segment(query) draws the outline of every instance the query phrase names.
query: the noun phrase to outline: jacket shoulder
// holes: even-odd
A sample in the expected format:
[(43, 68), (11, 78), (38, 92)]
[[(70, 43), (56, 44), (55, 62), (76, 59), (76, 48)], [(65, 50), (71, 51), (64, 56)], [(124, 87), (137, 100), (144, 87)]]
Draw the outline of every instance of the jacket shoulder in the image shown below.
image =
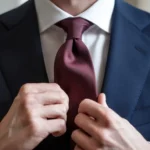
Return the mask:
[(4, 13), (0, 15), (0, 33), (4, 31), (2, 30), (7, 30), (13, 27), (24, 19), (29, 12), (34, 9), (35, 5), (34, 7), (34, 1), (32, 0), (30, 0), (28, 1), (22, 5), (9, 11)]

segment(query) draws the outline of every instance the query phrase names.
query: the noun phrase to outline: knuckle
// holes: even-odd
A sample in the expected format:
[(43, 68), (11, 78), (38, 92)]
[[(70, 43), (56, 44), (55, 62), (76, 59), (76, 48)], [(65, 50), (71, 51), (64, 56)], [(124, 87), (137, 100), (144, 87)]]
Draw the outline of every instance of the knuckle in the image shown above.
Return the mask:
[(107, 132), (103, 130), (102, 132), (101, 130), (101, 133), (98, 138), (102, 140), (100, 141), (104, 144), (107, 143), (107, 142), (109, 138), (109, 136)]
[[(105, 125), (109, 127), (110, 126), (112, 125), (114, 119), (112, 118), (114, 118), (112, 113), (110, 113), (112, 112), (107, 109), (104, 109), (102, 113), (103, 113), (105, 120)], [(98, 110), (101, 111), (103, 110)]]
[(69, 103), (67, 103), (65, 107), (66, 107), (66, 114), (68, 112), (69, 108)]
[(32, 122), (29, 127), (30, 127), (29, 130), (30, 134), (33, 135), (37, 135), (41, 133), (39, 133), (40, 131), (41, 130), (38, 122), (34, 120), (32, 120)]
[(37, 116), (37, 112), (35, 108), (33, 107), (28, 109), (28, 113), (32, 119), (33, 118), (36, 116)]
[(87, 103), (89, 100), (89, 99), (86, 99), (82, 100), (82, 101), (79, 106), (79, 107), (83, 107), (86, 103), (87, 105)]
[(95, 137), (99, 142), (100, 140), (102, 144), (106, 143), (106, 141), (107, 141), (109, 137), (108, 134), (107, 129), (103, 128), (96, 128), (92, 131), (96, 133)]
[(107, 121), (111, 121), (112, 119), (112, 113), (111, 115), (110, 111), (106, 110), (105, 113), (105, 117)]
[(74, 130), (71, 135), (73, 138), (77, 133), (78, 129), (76, 130)]
[(113, 123), (112, 124), (112, 128), (118, 130), (116, 129), (124, 128), (125, 123), (124, 125), (125, 122), (119, 119), (114, 119)]
[(59, 93), (58, 91), (60, 99), (64, 101), (64, 100), (67, 101), (65, 100), (69, 101), (69, 98), (67, 94), (63, 91), (59, 91)]
[(57, 83), (53, 83), (50, 85), (52, 85), (54, 89), (60, 89), (60, 87)]
[(79, 113), (75, 118), (74, 122), (77, 124), (81, 122), (82, 121), (81, 118), (81, 114)]
[(83, 104), (85, 104), (91, 100), (89, 99), (85, 99), (81, 102), (83, 102)]
[(67, 103), (69, 103), (69, 99), (68, 95), (64, 92), (64, 98)]
[(19, 103), (20, 99), (20, 95), (19, 94), (15, 97), (15, 101), (18, 101)]
[(35, 114), (33, 109), (26, 109), (25, 114), (26, 122), (27, 120), (28, 124), (33, 124), (34, 120), (34, 118)]
[(24, 106), (28, 106), (27, 105), (31, 104), (34, 99), (34, 98), (33, 94), (27, 94), (23, 95), (23, 96), (21, 100), (21, 104)]
[(125, 125), (124, 124), (120, 119), (114, 117), (112, 124), (111, 123), (112, 128), (119, 129), (117, 128), (121, 128)]
[(71, 135), (71, 138), (74, 140), (78, 134), (79, 130), (79, 129), (75, 130), (74, 130)]
[(66, 108), (67, 111), (69, 108), (69, 99), (68, 95), (64, 92), (63, 91), (59, 91), (58, 93), (59, 95), (59, 99), (60, 103), (65, 104)]
[(109, 110), (108, 110), (106, 114), (106, 123), (108, 127), (115, 127), (122, 126), (121, 123), (122, 125), (122, 121), (121, 121), (119, 116), (118, 118), (118, 114), (117, 116), (113, 111)]
[(66, 115), (67, 111), (65, 106), (64, 105), (61, 109), (61, 113)]
[[(63, 105), (60, 110), (59, 108), (59, 111), (57, 112), (60, 117), (65, 120), (67, 119), (67, 111), (65, 107)], [(57, 111), (57, 110), (56, 109), (56, 111)]]
[(59, 122), (58, 128), (58, 132), (62, 133), (66, 132), (66, 124), (65, 120), (62, 120), (62, 118)]
[(20, 92), (23, 93), (28, 93), (29, 92), (31, 88), (31, 84), (27, 83), (25, 84), (20, 88)]
[(64, 93), (62, 91), (58, 91), (58, 95), (61, 101), (63, 102), (63, 101), (65, 97)]

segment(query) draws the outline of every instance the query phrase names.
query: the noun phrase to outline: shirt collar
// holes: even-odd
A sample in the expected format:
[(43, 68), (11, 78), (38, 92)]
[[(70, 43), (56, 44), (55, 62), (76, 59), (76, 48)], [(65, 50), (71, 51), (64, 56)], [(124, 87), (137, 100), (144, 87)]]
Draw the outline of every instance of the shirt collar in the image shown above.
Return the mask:
[[(111, 20), (115, 2), (115, 0), (97, 0), (92, 6), (82, 13), (77, 16), (76, 17), (80, 17), (92, 22), (92, 23), (96, 25), (103, 30), (109, 33), (110, 33), (111, 25)], [(35, 4), (38, 18), (39, 23), (40, 33), (44, 32), (46, 30), (56, 23), (62, 20), (70, 17), (74, 17), (68, 13), (64, 11), (58, 7), (49, 0), (35, 0)]]

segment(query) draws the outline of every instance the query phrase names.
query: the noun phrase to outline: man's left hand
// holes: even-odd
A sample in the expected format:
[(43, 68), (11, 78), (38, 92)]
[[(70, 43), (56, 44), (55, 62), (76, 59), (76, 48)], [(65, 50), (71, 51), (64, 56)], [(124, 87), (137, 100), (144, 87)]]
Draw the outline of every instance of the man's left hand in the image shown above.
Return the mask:
[(80, 128), (72, 133), (72, 138), (73, 140), (76, 144), (75, 150), (148, 150), (150, 149), (150, 145), (149, 144), (139, 132), (126, 120), (122, 118), (106, 105), (106, 98), (104, 94), (100, 94), (99, 98), (98, 99), (98, 103), (88, 99), (82, 101), (79, 107), (78, 114), (75, 119), (75, 123)]

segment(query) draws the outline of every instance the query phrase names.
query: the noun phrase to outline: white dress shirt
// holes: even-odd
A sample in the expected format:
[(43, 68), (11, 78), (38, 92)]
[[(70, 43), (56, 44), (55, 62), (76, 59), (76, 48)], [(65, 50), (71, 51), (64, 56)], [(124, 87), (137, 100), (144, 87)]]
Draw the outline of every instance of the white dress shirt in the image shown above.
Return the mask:
[(94, 24), (87, 30), (83, 33), (82, 38), (83, 41), (88, 48), (91, 56), (94, 68), (96, 80), (96, 85), (98, 90), (100, 91), (102, 86), (105, 70), (107, 59), (108, 52), (109, 48), (110, 37), (111, 21), (113, 11), (115, 2), (115, 0), (97, 0), (92, 6), (82, 13), (77, 16), (73, 16), (64, 11), (58, 7), (49, 0), (35, 0), (35, 3), (38, 19), (40, 31), (42, 47), (44, 60), (49, 82), (53, 82), (54, 80), (54, 65), (55, 57), (61, 45), (65, 42), (66, 38), (66, 33), (60, 28), (54, 25), (56, 23), (64, 19), (71, 17), (80, 17), (90, 21)]

